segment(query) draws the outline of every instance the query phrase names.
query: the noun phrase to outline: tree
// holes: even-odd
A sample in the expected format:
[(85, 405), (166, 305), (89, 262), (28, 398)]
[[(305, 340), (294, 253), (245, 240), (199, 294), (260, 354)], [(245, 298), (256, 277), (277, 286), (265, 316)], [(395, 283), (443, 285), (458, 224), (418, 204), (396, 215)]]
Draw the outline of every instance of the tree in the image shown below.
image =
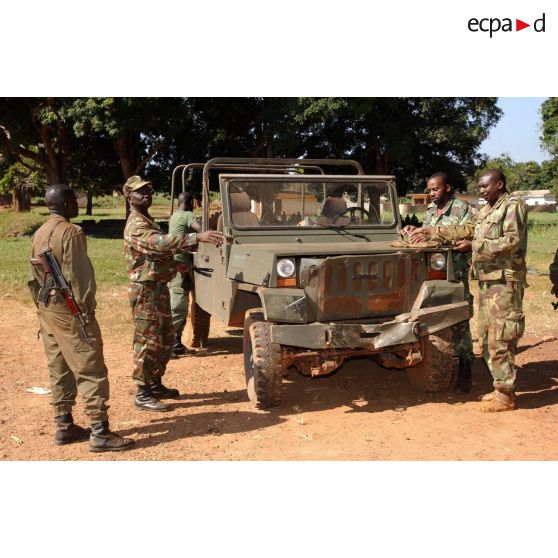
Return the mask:
[(502, 114), (494, 98), (303, 98), (299, 100), (295, 122), (303, 127), (300, 136), (306, 155), (313, 157), (336, 157), (349, 156), (361, 162), (367, 172), (377, 174), (395, 174), (400, 194), (423, 187), (424, 178), (437, 171), (443, 171), (449, 174), (454, 185), (460, 189), (465, 184), (464, 175), (471, 174), (483, 158), (477, 150), (488, 135), (490, 127), (496, 124)]
[(542, 129), (542, 135), (540, 139), (542, 147), (546, 149), (554, 157), (558, 157), (558, 97), (551, 97), (542, 103), (541, 107)]
[(118, 98), (114, 97), (102, 98), (97, 97), (76, 100), (69, 112), (74, 122), (73, 129), (77, 137), (86, 139), (93, 137), (110, 140), (117, 156), (124, 181), (134, 174), (144, 174), (149, 171), (149, 166), (157, 155), (171, 146), (174, 136), (190, 126), (190, 115), (185, 100), (181, 98)]
[(41, 190), (45, 185), (44, 178), (39, 170), (31, 170), (18, 162), (9, 165), (4, 158), (0, 158), (0, 194), (11, 194), (12, 198), (12, 208), (17, 212), (26, 212), (31, 210), (31, 195)]
[(551, 160), (542, 162), (541, 166), (540, 179), (542, 188), (546, 189), (550, 189), (554, 194), (558, 195), (558, 157), (556, 157)]
[(215, 156), (272, 157), (353, 158), (361, 162), (368, 173), (396, 175), (400, 194), (418, 188), (431, 173), (441, 170), (451, 175), (453, 185), (459, 188), (464, 182), (463, 176), (472, 173), (483, 159), (477, 150), (501, 115), (495, 99), (478, 98), (113, 98), (96, 97), (77, 99), (6, 99), (0, 106), (0, 148), (17, 162), (29, 166), (30, 160), (43, 170), (50, 183), (70, 180), (86, 187), (90, 195), (118, 185), (134, 174), (143, 174), (155, 181), (155, 185), (168, 182), (172, 168), (179, 163), (205, 160)]
[[(118, 168), (118, 162), (110, 144), (100, 137), (78, 138), (74, 132), (75, 122), (73, 116), (75, 106), (81, 103), (83, 99), (63, 98), (5, 98), (0, 101), (0, 151), (13, 166), (3, 180), (4, 188), (13, 187), (14, 208), (19, 209), (27, 206), (27, 197), (22, 195), (29, 191), (30, 185), (43, 186), (59, 183), (67, 183), (87, 192), (89, 203), (93, 194), (108, 193), (116, 183), (121, 181), (120, 175), (114, 173)], [(87, 212), (91, 214), (91, 203), (88, 204)], [(27, 184), (26, 188), (22, 190), (20, 184)]]
[(22, 166), (32, 171), (39, 169), (47, 179), (48, 184), (53, 184), (65, 182), (68, 165), (70, 143), (68, 123), (66, 118), (65, 109), (72, 100), (51, 98), (5, 98), (0, 101), (0, 152)]
[(287, 157), (336, 158), (350, 157), (360, 161), (368, 173), (396, 175), (400, 193), (416, 188), (433, 172), (443, 170), (452, 176), (452, 183), (459, 188), (465, 184), (464, 175), (471, 174), (484, 158), (477, 150), (501, 116), (501, 112), (493, 98), (210, 98), (186, 100), (194, 123), (194, 139), (183, 136), (177, 139), (176, 147), (180, 153), (189, 153), (190, 157), (182, 157), (178, 162), (197, 160), (203, 161), (212, 156)]
[(468, 190), (472, 193), (478, 193), (477, 184), (478, 179), (486, 170), (494, 168), (499, 169), (503, 172), (506, 177), (507, 187), (508, 191), (546, 189), (550, 189), (553, 187), (555, 178), (554, 174), (558, 168), (558, 164), (553, 164), (548, 161), (544, 161), (541, 166), (536, 161), (520, 162), (516, 162), (507, 154), (502, 154), (501, 156), (487, 160), (482, 166), (478, 168), (470, 182)]
[(112, 143), (104, 138), (93, 136), (86, 140), (82, 139), (71, 154), (68, 175), (69, 183), (77, 189), (86, 191), (87, 197), (86, 215), (92, 215), (92, 208), (93, 196), (110, 194), (115, 190), (120, 190), (122, 183), (122, 177), (119, 163), (113, 148)]
[[(119, 186), (131, 176), (137, 174), (143, 174), (154, 180), (156, 185), (161, 179), (160, 165), (168, 170), (169, 153), (173, 143), (175, 136), (189, 129), (191, 125), (191, 114), (184, 98), (137, 98), (95, 97), (75, 100), (69, 112), (73, 121), (73, 131), (77, 137), (87, 141), (109, 142), (112, 146), (121, 170), (121, 181)], [(126, 200), (126, 215), (130, 211)]]

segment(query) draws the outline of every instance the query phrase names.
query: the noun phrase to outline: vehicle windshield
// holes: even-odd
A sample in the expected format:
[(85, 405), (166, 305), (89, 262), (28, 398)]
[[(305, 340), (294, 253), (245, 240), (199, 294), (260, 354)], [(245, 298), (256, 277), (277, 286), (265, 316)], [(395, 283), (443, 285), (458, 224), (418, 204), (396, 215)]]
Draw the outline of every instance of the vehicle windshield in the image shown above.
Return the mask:
[(237, 228), (270, 227), (285, 228), (356, 227), (389, 226), (395, 223), (391, 191), (385, 181), (358, 180), (326, 181), (322, 179), (312, 180), (290, 177), (264, 181), (260, 179), (252, 180), (231, 178), (228, 182), (229, 202), (233, 227)]

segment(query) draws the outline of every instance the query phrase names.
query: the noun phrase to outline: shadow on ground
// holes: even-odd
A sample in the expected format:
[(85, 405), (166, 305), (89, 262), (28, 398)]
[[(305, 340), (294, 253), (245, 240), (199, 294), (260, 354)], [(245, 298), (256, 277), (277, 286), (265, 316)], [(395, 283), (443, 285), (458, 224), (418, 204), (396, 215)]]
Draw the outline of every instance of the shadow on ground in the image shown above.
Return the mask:
[[(142, 438), (138, 442), (143, 448), (185, 437), (210, 436), (250, 432), (280, 424), (286, 421), (289, 416), (306, 412), (315, 412), (344, 408), (347, 413), (376, 413), (386, 411), (404, 411), (415, 406), (433, 403), (455, 405), (478, 400), (483, 394), (492, 391), (492, 379), (482, 358), (476, 357), (473, 368), (473, 386), (470, 394), (460, 395), (449, 392), (434, 394), (417, 392), (408, 382), (404, 371), (385, 369), (368, 359), (358, 358), (347, 361), (338, 371), (326, 376), (311, 379), (291, 370), (283, 382), (281, 406), (268, 412), (245, 410), (248, 400), (246, 390), (186, 394), (176, 401), (170, 402), (173, 409), (215, 406), (227, 406), (223, 411), (193, 413), (183, 416), (158, 416), (147, 426), (121, 432), (122, 436), (138, 432)], [(558, 403), (558, 361), (533, 361), (518, 369), (517, 381), (518, 405), (519, 409), (534, 409)], [(213, 354), (227, 353), (236, 354), (241, 352), (241, 340), (237, 337), (222, 337), (211, 339)], [(231, 411), (236, 404), (241, 408)]]
[(145, 448), (168, 443), (186, 437), (212, 436), (217, 437), (224, 434), (244, 433), (258, 430), (276, 425), (287, 421), (276, 412), (264, 413), (256, 411), (250, 412), (237, 410), (230, 412), (205, 412), (183, 416), (167, 417), (163, 416), (154, 418), (148, 426), (118, 431), (122, 437), (136, 433), (140, 434), (137, 447)]

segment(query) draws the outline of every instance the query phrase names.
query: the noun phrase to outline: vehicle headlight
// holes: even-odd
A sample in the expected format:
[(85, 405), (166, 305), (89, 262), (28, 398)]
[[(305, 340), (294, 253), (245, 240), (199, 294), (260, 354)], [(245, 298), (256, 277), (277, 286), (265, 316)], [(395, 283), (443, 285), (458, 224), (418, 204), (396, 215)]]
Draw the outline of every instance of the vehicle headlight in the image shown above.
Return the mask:
[(435, 253), (430, 256), (430, 268), (434, 271), (443, 271), (446, 267), (446, 259), (443, 253)]
[(280, 277), (284, 278), (288, 278), (293, 276), (295, 272), (295, 264), (293, 259), (287, 258), (282, 259), (278, 260), (276, 268), (277, 269), (277, 273)]

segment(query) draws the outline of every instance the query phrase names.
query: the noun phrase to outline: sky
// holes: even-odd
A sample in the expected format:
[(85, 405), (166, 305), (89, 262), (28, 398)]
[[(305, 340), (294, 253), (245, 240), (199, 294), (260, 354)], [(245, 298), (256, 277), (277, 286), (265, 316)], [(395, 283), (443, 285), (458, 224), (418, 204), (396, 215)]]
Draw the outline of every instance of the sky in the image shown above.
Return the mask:
[(489, 136), (481, 146), (480, 151), (487, 154), (491, 157), (496, 157), (504, 153), (508, 153), (515, 162), (535, 161), (539, 163), (549, 158), (548, 154), (540, 148), (539, 141), (541, 122), (539, 111), (541, 104), (547, 98), (525, 97), (500, 97), (497, 103), (504, 113), (500, 121), (491, 131)]

